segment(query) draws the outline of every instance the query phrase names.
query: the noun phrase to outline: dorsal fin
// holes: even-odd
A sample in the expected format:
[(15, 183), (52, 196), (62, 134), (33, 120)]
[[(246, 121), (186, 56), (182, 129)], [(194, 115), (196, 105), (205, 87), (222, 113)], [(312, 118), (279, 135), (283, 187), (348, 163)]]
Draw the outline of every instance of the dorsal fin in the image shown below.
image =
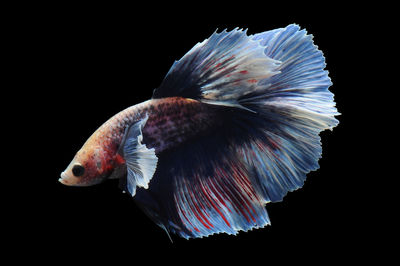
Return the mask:
[(272, 59), (264, 54), (265, 47), (261, 45), (259, 40), (255, 40), (246, 34), (246, 31), (235, 29), (229, 32), (225, 31), (219, 33), (215, 32), (210, 38), (196, 45), (185, 55), (180, 60), (175, 62), (169, 71), (159, 88), (154, 91), (153, 98), (161, 98), (178, 96), (200, 100), (206, 103), (228, 106), (241, 106), (238, 102), (239, 98), (258, 89), (257, 84), (260, 80), (268, 78), (278, 73), (277, 68), (281, 62)]

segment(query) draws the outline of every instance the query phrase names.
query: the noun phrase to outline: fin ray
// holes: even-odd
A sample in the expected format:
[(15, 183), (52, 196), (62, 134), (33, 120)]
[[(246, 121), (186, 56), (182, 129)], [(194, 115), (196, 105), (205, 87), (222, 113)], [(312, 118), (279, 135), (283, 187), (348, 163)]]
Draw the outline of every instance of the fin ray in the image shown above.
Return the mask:
[(147, 189), (150, 181), (153, 176), (157, 166), (158, 159), (155, 153), (155, 148), (148, 149), (145, 144), (142, 144), (143, 137), (142, 134), (142, 130), (144, 126), (147, 121), (148, 117), (146, 116), (145, 118), (135, 123), (126, 129), (125, 140), (123, 144), (123, 155), (127, 165), (127, 188), (130, 194), (134, 196), (136, 192), (136, 187), (143, 187)]

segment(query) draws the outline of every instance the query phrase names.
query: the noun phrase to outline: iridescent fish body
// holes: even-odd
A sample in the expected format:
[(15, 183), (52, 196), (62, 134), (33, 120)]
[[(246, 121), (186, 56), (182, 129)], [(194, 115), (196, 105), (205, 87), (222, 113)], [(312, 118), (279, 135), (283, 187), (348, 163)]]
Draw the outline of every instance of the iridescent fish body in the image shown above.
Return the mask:
[(282, 200), (286, 193), (302, 187), (308, 173), (319, 168), (318, 161), (322, 152), (319, 134), (322, 130), (334, 128), (338, 123), (334, 116), (338, 114), (329, 88), (331, 84), (322, 54), (312, 42), (312, 37), (295, 25), (248, 36), (246, 31), (236, 29), (229, 32), (214, 33), (210, 38), (196, 45), (182, 58), (174, 63), (161, 85), (154, 92), (152, 99), (128, 108), (113, 116), (92, 135), (78, 152), (68, 167), (61, 175), (60, 182), (67, 185), (84, 186), (96, 184), (111, 178), (119, 178), (121, 188), (131, 194), (136, 202), (155, 223), (165, 230), (186, 238), (207, 236), (216, 233), (236, 234), (240, 230), (246, 231), (271, 224), (264, 204)]

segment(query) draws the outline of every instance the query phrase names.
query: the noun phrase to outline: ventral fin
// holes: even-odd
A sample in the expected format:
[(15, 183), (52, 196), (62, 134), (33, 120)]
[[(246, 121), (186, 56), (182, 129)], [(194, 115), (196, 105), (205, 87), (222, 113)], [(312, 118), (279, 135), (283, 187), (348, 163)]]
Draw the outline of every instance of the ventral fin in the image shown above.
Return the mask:
[(136, 187), (142, 187), (146, 189), (156, 170), (158, 159), (155, 153), (155, 148), (148, 149), (145, 144), (142, 144), (143, 137), (142, 130), (147, 121), (148, 117), (148, 116), (126, 128), (125, 134), (122, 145), (122, 151), (127, 167), (127, 173), (126, 188), (133, 197), (136, 193)]

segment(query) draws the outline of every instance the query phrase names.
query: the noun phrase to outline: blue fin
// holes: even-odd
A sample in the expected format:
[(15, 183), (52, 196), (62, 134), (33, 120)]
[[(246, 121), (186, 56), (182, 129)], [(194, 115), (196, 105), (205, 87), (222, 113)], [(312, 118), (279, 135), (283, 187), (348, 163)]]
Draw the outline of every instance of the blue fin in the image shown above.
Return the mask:
[(277, 74), (277, 68), (280, 62), (265, 56), (264, 51), (265, 47), (260, 45), (260, 41), (251, 39), (251, 37), (247, 36), (246, 31), (236, 29), (230, 32), (215, 33), (208, 39), (196, 45), (184, 56), (172, 66), (165, 78), (160, 87), (154, 91), (153, 98), (160, 98), (178, 96), (200, 100), (206, 103), (229, 106), (233, 106), (242, 107), (238, 104), (237, 99), (257, 89), (257, 83), (261, 80)]
[(122, 146), (123, 156), (126, 161), (127, 169), (127, 189), (132, 196), (134, 196), (136, 192), (136, 187), (148, 188), (148, 184), (153, 176), (157, 166), (158, 157), (155, 154), (155, 148), (147, 149), (146, 145), (142, 144), (143, 137), (142, 134), (142, 130), (148, 118), (149, 117), (145, 117), (145, 118), (133, 124), (128, 128), (127, 127)]
[(150, 187), (146, 189), (138, 189), (134, 198), (136, 202), (155, 223), (165, 230), (175, 233), (184, 238), (194, 238), (206, 236), (217, 233), (237, 234), (238, 231), (245, 231), (266, 226), (270, 223), (268, 215), (264, 205), (266, 203), (257, 181), (252, 178), (252, 169), (247, 167), (245, 163), (237, 157), (225, 138), (226, 134), (222, 128), (216, 132), (211, 132), (192, 142), (159, 155), (159, 164)]
[(278, 69), (280, 73), (270, 78), (260, 81), (259, 89), (238, 100), (245, 107), (255, 111), (261, 119), (251, 118), (250, 124), (261, 128), (260, 132), (251, 135), (248, 143), (237, 148), (248, 164), (254, 166), (259, 180), (263, 186), (266, 199), (272, 201), (281, 201), (288, 192), (302, 187), (308, 172), (319, 168), (318, 161), (322, 152), (319, 133), (326, 129), (331, 129), (337, 125), (338, 121), (334, 116), (339, 114), (336, 109), (332, 93), (327, 89), (332, 84), (325, 69), (325, 61), (323, 55), (312, 42), (312, 36), (308, 35), (296, 25), (290, 25), (285, 28), (255, 35), (254, 39), (259, 39), (261, 44), (266, 46), (264, 51), (267, 56), (282, 62)]
[(317, 123), (321, 123), (322, 129), (331, 128), (339, 123), (333, 116), (340, 114), (336, 111), (333, 95), (328, 89), (332, 84), (327, 71), (323, 70), (326, 66), (324, 57), (322, 53), (312, 42), (312, 35), (307, 35), (306, 30), (300, 30), (299, 26), (295, 25), (290, 25), (285, 28), (255, 35), (254, 39), (260, 40), (260, 44), (265, 45), (264, 51), (265, 55), (281, 62), (282, 62), (278, 68), (280, 73), (262, 81), (258, 84), (259, 88), (238, 101), (242, 104), (252, 106), (256, 105), (260, 108), (280, 108), (286, 110), (291, 110), (291, 115), (306, 116)]

